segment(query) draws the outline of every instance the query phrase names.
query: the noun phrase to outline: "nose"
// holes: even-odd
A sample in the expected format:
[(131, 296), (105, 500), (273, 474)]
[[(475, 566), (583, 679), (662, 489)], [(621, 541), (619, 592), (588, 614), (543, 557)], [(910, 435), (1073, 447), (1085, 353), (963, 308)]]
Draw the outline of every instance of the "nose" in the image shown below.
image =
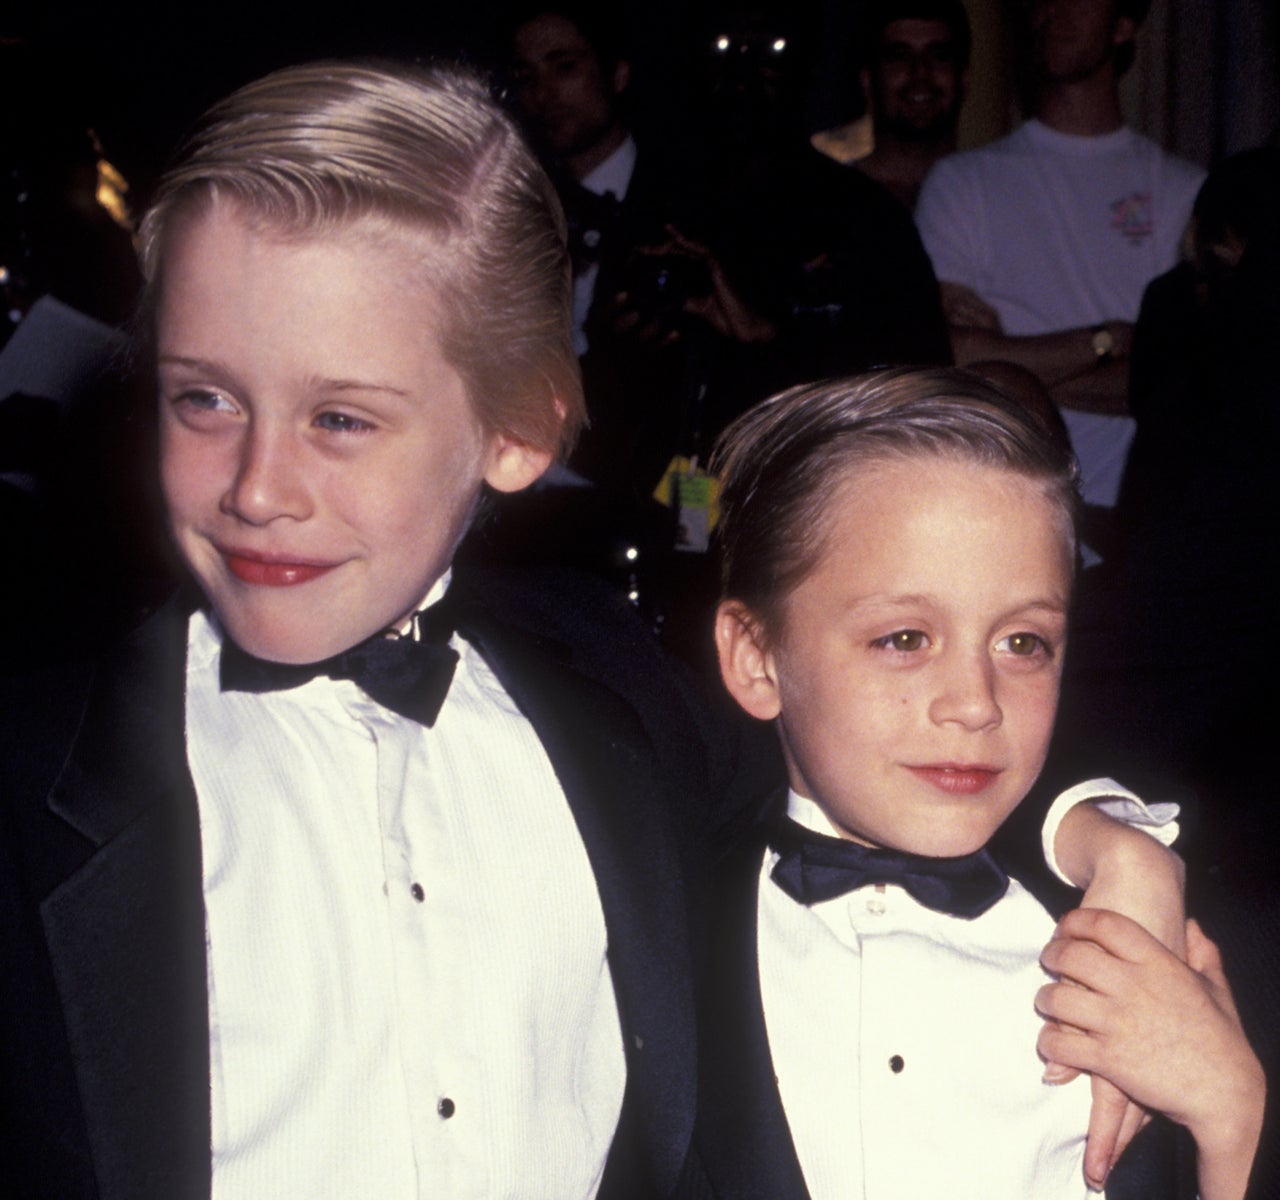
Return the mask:
[(908, 63), (908, 78), (913, 83), (923, 79), (927, 80), (933, 74), (934, 64), (932, 55), (928, 52), (911, 54)]
[(234, 473), (221, 502), (222, 511), (251, 525), (262, 526), (282, 517), (301, 521), (311, 514), (312, 504), (305, 471), (304, 447), (289, 428), (254, 419), (247, 424), (237, 450)]
[(997, 699), (995, 666), (986, 652), (957, 652), (938, 664), (937, 688), (929, 709), (930, 718), (937, 724), (953, 723), (974, 732), (999, 727), (1004, 715)]
[(537, 68), (527, 76), (520, 89), (520, 99), (526, 109), (534, 113), (540, 113), (552, 99), (554, 82), (545, 68)]

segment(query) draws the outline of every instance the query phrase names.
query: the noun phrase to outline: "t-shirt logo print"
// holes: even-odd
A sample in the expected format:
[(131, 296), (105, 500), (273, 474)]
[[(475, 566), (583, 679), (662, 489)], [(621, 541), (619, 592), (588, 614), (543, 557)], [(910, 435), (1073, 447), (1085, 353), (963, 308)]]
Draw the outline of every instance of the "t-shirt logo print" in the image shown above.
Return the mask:
[(1151, 193), (1147, 192), (1136, 192), (1111, 203), (1111, 227), (1133, 245), (1139, 244), (1150, 238), (1154, 231), (1153, 207)]

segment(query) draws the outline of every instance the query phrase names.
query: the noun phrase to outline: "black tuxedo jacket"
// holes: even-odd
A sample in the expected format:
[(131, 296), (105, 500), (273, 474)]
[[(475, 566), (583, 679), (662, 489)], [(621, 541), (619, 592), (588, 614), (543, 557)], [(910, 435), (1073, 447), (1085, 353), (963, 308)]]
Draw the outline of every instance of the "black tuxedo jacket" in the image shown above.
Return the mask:
[[(196, 800), (185, 757), (183, 708), (186, 610), (173, 603), (93, 664), (61, 667), (36, 680), (5, 681), (0, 847), (0, 1196), (180, 1200), (210, 1194), (208, 1027), (200, 840)], [(532, 588), (501, 573), (469, 581), (458, 571), (459, 629), (477, 645), (539, 734), (573, 811), (599, 886), (627, 1057), (624, 1105), (601, 1196), (655, 1196), (669, 1193), (686, 1153), (695, 1113), (695, 1037), (686, 909), (687, 871), (709, 796), (733, 793), (725, 769), (741, 750), (660, 659), (643, 629), (559, 586)]]
[[(723, 858), (698, 923), (695, 970), (699, 996), (699, 1096), (693, 1148), (677, 1190), (682, 1200), (810, 1200), (777, 1087), (765, 1023), (758, 970), (757, 921), (759, 871), (770, 831), (783, 806), (777, 797)], [(1156, 1121), (1139, 1135), (1114, 1170), (1105, 1192), (1110, 1200), (1150, 1197), (1165, 1200), (1196, 1200), (1194, 1157), (1187, 1137), (1166, 1122)], [(1054, 914), (1066, 912), (1068, 892), (1043, 864), (1000, 854), (1003, 864)]]

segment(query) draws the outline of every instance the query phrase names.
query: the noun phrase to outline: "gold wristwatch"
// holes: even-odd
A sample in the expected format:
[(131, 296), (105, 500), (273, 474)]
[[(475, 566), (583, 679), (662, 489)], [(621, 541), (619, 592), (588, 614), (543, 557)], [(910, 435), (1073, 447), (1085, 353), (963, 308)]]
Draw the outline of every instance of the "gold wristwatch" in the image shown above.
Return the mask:
[(1105, 323), (1093, 326), (1090, 330), (1091, 345), (1095, 358), (1095, 364), (1100, 367), (1113, 359), (1116, 346), (1115, 338)]

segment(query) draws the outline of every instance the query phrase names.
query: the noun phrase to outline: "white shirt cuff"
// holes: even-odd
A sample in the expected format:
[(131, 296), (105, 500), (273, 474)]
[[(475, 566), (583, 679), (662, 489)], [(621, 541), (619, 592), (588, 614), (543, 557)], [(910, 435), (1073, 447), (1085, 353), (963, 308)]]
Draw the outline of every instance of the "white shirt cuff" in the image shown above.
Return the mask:
[(1108, 778), (1098, 778), (1077, 784), (1058, 795), (1045, 818), (1042, 835), (1045, 858), (1051, 869), (1065, 884), (1075, 886), (1060, 868), (1054, 850), (1056, 835), (1063, 819), (1069, 810), (1080, 803), (1096, 801), (1098, 807), (1105, 815), (1148, 833), (1164, 845), (1169, 847), (1176, 839), (1180, 830), (1177, 820), (1181, 807), (1175, 802), (1159, 802), (1148, 804), (1129, 789)]

